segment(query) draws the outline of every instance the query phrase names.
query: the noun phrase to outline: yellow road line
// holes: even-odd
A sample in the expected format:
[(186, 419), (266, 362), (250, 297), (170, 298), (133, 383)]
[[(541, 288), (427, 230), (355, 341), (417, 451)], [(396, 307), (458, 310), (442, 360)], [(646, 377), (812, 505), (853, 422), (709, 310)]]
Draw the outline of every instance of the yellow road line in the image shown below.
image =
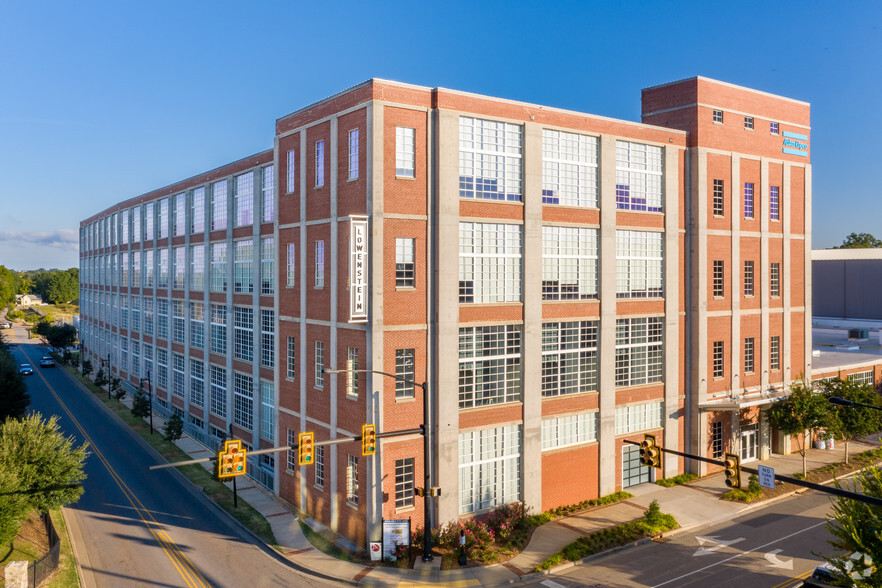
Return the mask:
[(795, 586), (797, 582), (800, 582), (805, 579), (811, 574), (812, 570), (808, 571), (793, 577), (772, 587), (773, 588), (783, 588), (788, 587)]
[(431, 582), (423, 582), (403, 581), (398, 583), (398, 588), (425, 588), (429, 587), (462, 588), (466, 588), (472, 586), (481, 586), (480, 582), (476, 579), (472, 579), (468, 580), (464, 580), (444, 582), (439, 582), (435, 583)]
[(50, 391), (65, 412), (89, 444), (91, 450), (106, 468), (146, 527), (184, 580), (190, 588), (206, 588), (210, 585), (204, 577), (171, 538), (167, 532), (112, 467), (86, 431), (66, 406), (54, 389), (40, 372), (35, 371)]

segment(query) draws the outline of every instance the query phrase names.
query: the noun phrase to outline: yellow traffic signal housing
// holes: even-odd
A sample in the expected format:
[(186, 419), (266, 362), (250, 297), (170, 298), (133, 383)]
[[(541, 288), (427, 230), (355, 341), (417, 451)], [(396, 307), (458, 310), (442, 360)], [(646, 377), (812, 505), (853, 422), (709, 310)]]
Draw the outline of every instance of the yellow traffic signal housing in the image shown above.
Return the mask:
[(726, 453), (724, 457), (725, 471), (726, 480), (725, 481), (726, 486), (732, 488), (741, 488), (740, 469), (740, 459), (738, 455), (733, 453)]
[(372, 424), (366, 424), (362, 426), (362, 454), (365, 456), (376, 454), (376, 427)]
[(224, 442), (224, 449), (218, 454), (218, 478), (228, 478), (245, 474), (247, 470), (247, 450), (243, 449), (240, 440), (229, 440)]
[(640, 446), (640, 460), (641, 464), (658, 469), (662, 468), (661, 459), (661, 453), (660, 449), (656, 444), (656, 439), (654, 435), (649, 434), (645, 434), (644, 439)]
[(314, 462), (314, 433), (310, 432), (299, 433), (298, 449), (299, 465), (312, 465)]

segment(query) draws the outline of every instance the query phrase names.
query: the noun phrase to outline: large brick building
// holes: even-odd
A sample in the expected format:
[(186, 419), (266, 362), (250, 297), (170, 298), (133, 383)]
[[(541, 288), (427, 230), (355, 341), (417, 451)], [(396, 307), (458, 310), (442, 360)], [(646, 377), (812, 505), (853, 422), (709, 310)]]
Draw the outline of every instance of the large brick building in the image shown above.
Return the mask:
[[(314, 431), (319, 442), (359, 434), (367, 421), (382, 431), (413, 429), (423, 421), (422, 381), (431, 389), (438, 522), (472, 516), (520, 498), (537, 511), (577, 502), (651, 480), (628, 441), (652, 431), (666, 447), (712, 456), (734, 449), (750, 460), (772, 445), (761, 409), (807, 369), (810, 346), (810, 223), (809, 106), (805, 103), (699, 77), (644, 90), (642, 124), (444, 89), (371, 80), (277, 120), (273, 149), (120, 203), (81, 222), (81, 337), (86, 355), (97, 361), (110, 356), (111, 369), (134, 387), (150, 370), (161, 411), (182, 413), (189, 433), (211, 444), (230, 432), (254, 449), (290, 445), (301, 431)], [(420, 435), (383, 439), (377, 456), (363, 457), (355, 442), (322, 446), (312, 467), (299, 467), (293, 454), (262, 455), (251, 467), (254, 477), (280, 496), (361, 544), (378, 538), (381, 518), (409, 518), (422, 523), (422, 499), (413, 494), (424, 478)], [(667, 458), (664, 476), (698, 466)], [(324, 369), (376, 370), (402, 379), (369, 373), (327, 374)]]

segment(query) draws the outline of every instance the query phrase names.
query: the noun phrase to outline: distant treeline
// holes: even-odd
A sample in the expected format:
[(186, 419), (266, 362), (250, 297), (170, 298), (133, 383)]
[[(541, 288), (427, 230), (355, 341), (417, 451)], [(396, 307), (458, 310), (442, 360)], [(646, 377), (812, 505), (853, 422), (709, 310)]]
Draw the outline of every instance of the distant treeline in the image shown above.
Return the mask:
[(16, 294), (35, 294), (40, 296), (44, 302), (55, 304), (63, 304), (77, 302), (78, 296), (79, 268), (73, 268), (62, 270), (46, 270), (42, 269), (29, 271), (17, 272), (8, 269), (4, 266), (0, 266), (0, 305), (7, 306), (14, 303)]

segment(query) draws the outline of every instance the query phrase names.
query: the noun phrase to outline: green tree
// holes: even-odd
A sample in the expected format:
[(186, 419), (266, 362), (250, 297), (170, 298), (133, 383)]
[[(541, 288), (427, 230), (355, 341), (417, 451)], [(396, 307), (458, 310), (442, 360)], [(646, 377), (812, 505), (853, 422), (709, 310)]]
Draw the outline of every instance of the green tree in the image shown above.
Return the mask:
[(48, 282), (46, 292), (48, 301), (57, 304), (64, 304), (72, 302), (78, 298), (78, 270), (75, 275), (73, 270), (57, 271), (52, 272)]
[(89, 376), (93, 370), (92, 362), (88, 359), (82, 359), (82, 374), (85, 378)]
[(146, 393), (139, 389), (139, 390), (134, 393), (131, 409), (132, 415), (139, 418), (145, 418), (149, 416), (151, 408), (150, 405), (150, 399)]
[(17, 470), (0, 461), (0, 545), (6, 546), (10, 544), (17, 534), (21, 524), (29, 513), (28, 505), (25, 494), (20, 492), (21, 482)]
[(94, 382), (97, 386), (102, 387), (108, 384), (108, 377), (104, 370), (103, 365), (99, 365), (98, 370), (95, 377)]
[(50, 509), (72, 503), (79, 499), (83, 491), (80, 482), (86, 477), (82, 467), (88, 454), (86, 444), (74, 448), (72, 437), (64, 437), (58, 425), (56, 415), (44, 422), (40, 414), (33, 414), (21, 419), (9, 419), (0, 426), (0, 484), (10, 494), (0, 493), (6, 508), (13, 508), (13, 513), (4, 512), (0, 519), (5, 519), (0, 525), (0, 536), (9, 529), (9, 519), (18, 518), (19, 522), (31, 511), (45, 512)]
[[(832, 431), (837, 437), (844, 441), (845, 463), (849, 463), (849, 440), (871, 434), (882, 428), (882, 411), (854, 406), (838, 406), (829, 404), (831, 415), (835, 415), (836, 419), (831, 419), (827, 429)], [(879, 397), (869, 384), (837, 378), (823, 382), (823, 392), (826, 398), (839, 397), (858, 403), (879, 406)]]
[(64, 349), (73, 346), (76, 340), (76, 328), (71, 325), (63, 324), (61, 325), (50, 325), (45, 334), (41, 333), (46, 339), (51, 347)]
[(777, 428), (787, 435), (796, 438), (803, 465), (803, 475), (807, 474), (806, 457), (807, 442), (810, 443), (810, 433), (825, 426), (829, 422), (831, 413), (827, 399), (823, 394), (814, 392), (810, 383), (802, 381), (793, 384), (789, 396), (771, 404), (768, 410), (769, 421), (773, 427)]
[(15, 294), (18, 293), (18, 286), (21, 281), (21, 277), (16, 273), (9, 270), (4, 266), (0, 266), (0, 306), (7, 306), (15, 301)]
[(179, 414), (174, 413), (168, 419), (164, 428), (164, 438), (168, 441), (174, 442), (183, 436), (183, 419)]
[[(824, 558), (836, 568), (843, 585), (860, 587), (873, 586), (882, 586), (882, 540), (882, 508), (862, 502), (843, 497), (838, 497), (833, 500), (832, 516), (827, 523), (827, 529), (836, 538), (828, 542), (835, 548), (843, 554)], [(882, 470), (874, 467), (864, 469), (857, 473), (847, 489), (873, 497), (882, 498)], [(850, 576), (850, 572), (858, 571), (862, 572), (867, 567), (862, 560), (864, 555), (870, 556), (875, 565), (875, 570), (868, 578), (858, 579)], [(858, 554), (858, 558), (852, 560), (853, 554)]]
[(882, 242), (869, 233), (850, 233), (844, 240), (840, 246), (834, 246), (833, 248), (839, 249), (850, 248), (878, 248), (882, 247)]
[(0, 423), (10, 418), (20, 418), (24, 416), (30, 403), (30, 398), (24, 378), (19, 372), (17, 364), (6, 346), (3, 341), (3, 348), (0, 352)]
[(126, 390), (122, 387), (120, 378), (116, 376), (111, 376), (110, 381), (110, 390), (112, 395), (120, 402), (126, 395)]

